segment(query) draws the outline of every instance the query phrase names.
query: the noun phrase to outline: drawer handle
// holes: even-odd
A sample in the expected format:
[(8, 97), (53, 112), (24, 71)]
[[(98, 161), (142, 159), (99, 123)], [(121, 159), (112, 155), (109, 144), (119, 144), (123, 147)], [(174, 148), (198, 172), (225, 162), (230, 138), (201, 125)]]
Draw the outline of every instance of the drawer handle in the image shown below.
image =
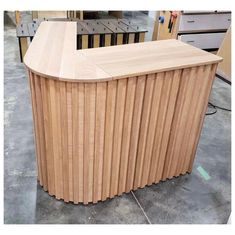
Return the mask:
[(193, 40), (189, 40), (191, 41), (187, 41), (187, 43), (192, 43), (196, 41)]
[(190, 20), (186, 22), (190, 23), (194, 23), (196, 21), (192, 20)]

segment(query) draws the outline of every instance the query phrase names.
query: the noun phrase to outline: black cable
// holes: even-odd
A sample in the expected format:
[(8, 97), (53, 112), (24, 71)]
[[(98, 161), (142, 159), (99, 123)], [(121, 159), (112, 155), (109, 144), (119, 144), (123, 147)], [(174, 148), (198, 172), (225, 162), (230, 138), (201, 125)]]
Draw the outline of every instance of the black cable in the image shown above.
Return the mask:
[(210, 106), (211, 104), (212, 106), (222, 110), (231, 112), (231, 109), (224, 108), (213, 104), (210, 102), (209, 101)]
[(212, 115), (216, 113), (217, 113), (217, 108), (209, 102), (208, 104), (208, 108), (210, 106), (215, 110), (213, 112), (209, 112), (204, 115)]
[(222, 110), (231, 112), (231, 110), (226, 108), (225, 108), (215, 105), (210, 102), (208, 104), (208, 108), (210, 106), (215, 110), (213, 112), (209, 112), (205, 114), (208, 115), (212, 115), (216, 113), (217, 113), (217, 109), (221, 109)]

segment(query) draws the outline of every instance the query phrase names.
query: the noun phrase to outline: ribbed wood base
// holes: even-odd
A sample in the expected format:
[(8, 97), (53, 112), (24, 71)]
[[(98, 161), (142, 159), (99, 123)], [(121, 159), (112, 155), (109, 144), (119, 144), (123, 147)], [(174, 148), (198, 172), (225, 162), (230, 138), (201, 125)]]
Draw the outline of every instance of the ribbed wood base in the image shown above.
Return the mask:
[(67, 202), (81, 203), (95, 202), (119, 195), (125, 192), (183, 174), (191, 171), (212, 85), (216, 68), (215, 64), (196, 67), (116, 80), (105, 82), (87, 83), (62, 81), (41, 77), (29, 71), (29, 75), (35, 130), (35, 137), (38, 173), (39, 182), (48, 193)]

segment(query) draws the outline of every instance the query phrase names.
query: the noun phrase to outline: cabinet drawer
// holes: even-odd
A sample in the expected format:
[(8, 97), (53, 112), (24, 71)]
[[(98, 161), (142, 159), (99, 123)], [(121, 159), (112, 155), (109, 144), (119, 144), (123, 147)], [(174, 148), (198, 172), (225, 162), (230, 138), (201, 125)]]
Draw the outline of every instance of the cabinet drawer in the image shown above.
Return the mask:
[(225, 14), (210, 14), (190, 15), (181, 15), (180, 19), (179, 28), (179, 32), (201, 31), (209, 31), (224, 30), (228, 29), (231, 23), (231, 13), (227, 13)]
[(207, 33), (203, 34), (190, 34), (178, 36), (178, 39), (184, 42), (194, 46), (202, 49), (206, 49), (219, 48), (224, 38), (225, 34), (226, 33)]

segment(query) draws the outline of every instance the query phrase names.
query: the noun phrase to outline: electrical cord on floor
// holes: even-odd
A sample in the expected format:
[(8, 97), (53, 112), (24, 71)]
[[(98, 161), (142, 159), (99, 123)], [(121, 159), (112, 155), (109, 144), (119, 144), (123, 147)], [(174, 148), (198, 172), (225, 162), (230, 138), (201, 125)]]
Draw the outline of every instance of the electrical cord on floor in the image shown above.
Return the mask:
[(217, 109), (222, 109), (220, 110), (231, 112), (231, 109), (224, 108), (213, 104), (214, 103), (209, 102), (208, 105), (208, 107), (210, 107), (214, 109), (214, 111), (206, 113), (206, 115), (212, 115), (216, 113), (217, 113)]

